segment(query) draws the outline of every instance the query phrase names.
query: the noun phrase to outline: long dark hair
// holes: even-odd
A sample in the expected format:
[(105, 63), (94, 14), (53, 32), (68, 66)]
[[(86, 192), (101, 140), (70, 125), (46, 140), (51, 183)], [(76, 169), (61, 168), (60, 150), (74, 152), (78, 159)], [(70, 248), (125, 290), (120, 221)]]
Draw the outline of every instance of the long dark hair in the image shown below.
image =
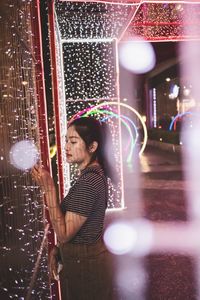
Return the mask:
[(98, 144), (97, 150), (94, 152), (92, 157), (90, 163), (97, 159), (99, 163), (104, 171), (104, 174), (111, 179), (113, 183), (117, 183), (117, 176), (116, 171), (114, 166), (109, 159), (110, 156), (114, 160), (113, 154), (111, 150), (111, 152), (108, 156), (107, 149), (106, 150), (108, 142), (109, 144), (109, 148), (111, 147), (112, 149), (112, 141), (110, 133), (108, 129), (108, 125), (104, 122), (100, 123), (98, 120), (91, 117), (82, 117), (74, 120), (67, 126), (69, 127), (74, 125), (75, 129), (81, 138), (82, 138), (86, 145), (87, 149), (88, 149), (92, 142), (96, 141)]

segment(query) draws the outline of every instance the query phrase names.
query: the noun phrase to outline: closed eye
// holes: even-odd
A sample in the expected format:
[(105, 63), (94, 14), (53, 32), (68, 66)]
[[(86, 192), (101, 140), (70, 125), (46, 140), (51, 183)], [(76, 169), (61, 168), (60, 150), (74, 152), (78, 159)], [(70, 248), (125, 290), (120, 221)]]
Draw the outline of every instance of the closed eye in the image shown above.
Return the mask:
[(71, 142), (69, 143), (73, 144), (77, 143), (78, 137), (74, 136), (68, 136), (70, 137), (66, 138), (66, 143)]

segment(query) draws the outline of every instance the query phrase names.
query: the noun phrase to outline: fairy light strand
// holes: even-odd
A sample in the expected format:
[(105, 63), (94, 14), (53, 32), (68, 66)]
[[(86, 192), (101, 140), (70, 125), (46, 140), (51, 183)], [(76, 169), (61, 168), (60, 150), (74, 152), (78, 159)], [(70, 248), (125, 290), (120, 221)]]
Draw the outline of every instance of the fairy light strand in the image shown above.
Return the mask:
[[(200, 10), (200, 2), (184, 1), (149, 1), (141, 4), (138, 9), (137, 13), (131, 23), (124, 35), (124, 39), (127, 39), (133, 36), (138, 36), (143, 37), (147, 40), (154, 41), (173, 41), (195, 39), (199, 39), (197, 28), (199, 28), (200, 20), (195, 19), (191, 16), (196, 16), (196, 12)], [(185, 30), (184, 20), (187, 19), (187, 33)], [(192, 20), (189, 23), (188, 20)]]
[[(27, 139), (36, 143), (39, 150), (39, 137), (37, 126), (37, 106), (36, 102), (37, 96), (35, 84), (35, 75), (34, 70), (37, 63), (36, 57), (37, 50), (31, 43), (31, 38), (33, 34), (31, 30), (31, 22), (34, 17), (31, 13), (31, 9), (32, 1), (19, 1), (13, 5), (13, 1), (9, 0), (5, 5), (6, 15), (0, 17), (0, 48), (1, 52), (0, 93), (0, 163), (0, 178), (1, 180), (0, 189), (1, 237), (1, 257), (0, 294), (2, 299), (22, 299), (26, 294), (26, 289), (29, 284), (40, 247), (44, 234), (44, 207), (41, 193), (38, 188), (34, 185), (28, 172), (21, 171), (11, 166), (9, 159), (9, 151), (12, 145), (19, 141)], [(47, 262), (47, 243), (45, 243), (37, 275), (37, 279), (31, 292), (32, 296), (36, 299), (46, 299), (50, 298)]]

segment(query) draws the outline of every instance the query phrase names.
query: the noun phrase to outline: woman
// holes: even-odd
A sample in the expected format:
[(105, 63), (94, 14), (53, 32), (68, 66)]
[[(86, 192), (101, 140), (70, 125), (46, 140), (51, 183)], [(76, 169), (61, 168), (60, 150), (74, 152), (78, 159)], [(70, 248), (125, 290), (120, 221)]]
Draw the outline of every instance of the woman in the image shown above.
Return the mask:
[(68, 163), (76, 163), (80, 173), (78, 179), (69, 191), (67, 195), (60, 206), (56, 197), (56, 190), (52, 179), (47, 171), (40, 167), (35, 166), (32, 172), (34, 178), (41, 187), (45, 194), (51, 221), (59, 242), (59, 250), (56, 246), (52, 251), (50, 257), (50, 269), (51, 275), (57, 275), (57, 257), (59, 252), (60, 254), (63, 266), (61, 273), (61, 283), (63, 299), (77, 300), (80, 299), (93, 300), (100, 299), (98, 300), (112, 299), (112, 269), (110, 265), (110, 255), (104, 245), (102, 238), (103, 227), (105, 212), (107, 206), (108, 194), (107, 177), (112, 178), (112, 173), (105, 154), (105, 132), (102, 125), (95, 119), (89, 117), (74, 120), (68, 127), (66, 145), (66, 154)]

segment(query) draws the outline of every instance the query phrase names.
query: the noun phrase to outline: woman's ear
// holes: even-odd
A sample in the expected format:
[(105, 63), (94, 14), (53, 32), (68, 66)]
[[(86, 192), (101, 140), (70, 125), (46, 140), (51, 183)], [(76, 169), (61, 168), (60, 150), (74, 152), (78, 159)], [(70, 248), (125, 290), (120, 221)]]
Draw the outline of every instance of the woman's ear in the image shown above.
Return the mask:
[(89, 152), (92, 153), (93, 153), (97, 150), (98, 146), (98, 142), (94, 141), (93, 141), (89, 147)]

